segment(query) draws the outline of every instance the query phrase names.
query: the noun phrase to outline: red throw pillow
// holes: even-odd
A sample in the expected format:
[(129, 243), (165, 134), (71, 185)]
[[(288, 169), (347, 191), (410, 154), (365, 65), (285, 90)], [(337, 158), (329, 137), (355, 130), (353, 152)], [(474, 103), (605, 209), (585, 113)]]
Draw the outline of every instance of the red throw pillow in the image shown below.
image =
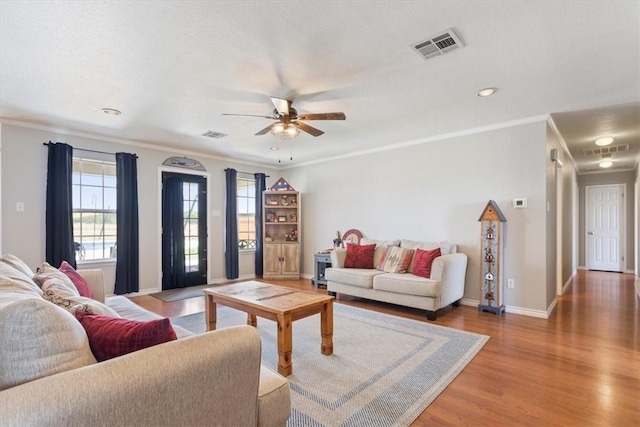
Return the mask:
[(92, 352), (99, 362), (159, 344), (177, 339), (176, 334), (168, 318), (158, 319), (146, 322), (86, 313), (82, 311), (76, 311), (75, 315), (86, 331)]
[(413, 274), (421, 277), (430, 278), (432, 264), (434, 259), (441, 256), (441, 252), (440, 248), (437, 248), (433, 250), (428, 250), (416, 249), (414, 256), (413, 270)]
[(63, 273), (69, 278), (76, 288), (81, 296), (91, 298), (93, 298), (93, 295), (86, 280), (66, 261), (62, 261), (62, 262), (58, 270)]
[(347, 244), (347, 251), (344, 268), (358, 268), (373, 269), (374, 267), (373, 261), (376, 244), (365, 245)]

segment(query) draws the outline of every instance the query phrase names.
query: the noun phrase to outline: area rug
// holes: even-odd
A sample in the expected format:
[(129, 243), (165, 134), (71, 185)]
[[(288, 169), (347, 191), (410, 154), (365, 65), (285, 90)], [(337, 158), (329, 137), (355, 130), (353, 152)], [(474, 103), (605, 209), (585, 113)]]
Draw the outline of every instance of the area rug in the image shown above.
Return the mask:
[(166, 302), (171, 302), (186, 299), (197, 297), (204, 297), (203, 289), (206, 289), (217, 285), (206, 284), (206, 285), (193, 286), (184, 288), (167, 290), (156, 293), (149, 294), (149, 295), (162, 300)]
[[(293, 322), (293, 374), (289, 376), (293, 409), (287, 426), (409, 426), (464, 368), (480, 350), (490, 337), (339, 304), (334, 304), (334, 354), (326, 357), (320, 353), (320, 316), (316, 315)], [(276, 323), (258, 317), (258, 329), (262, 338), (262, 360), (265, 365), (277, 371)], [(246, 324), (246, 314), (227, 307), (218, 306), (217, 328)], [(196, 333), (202, 333), (205, 329), (204, 312), (173, 319), (173, 323)]]

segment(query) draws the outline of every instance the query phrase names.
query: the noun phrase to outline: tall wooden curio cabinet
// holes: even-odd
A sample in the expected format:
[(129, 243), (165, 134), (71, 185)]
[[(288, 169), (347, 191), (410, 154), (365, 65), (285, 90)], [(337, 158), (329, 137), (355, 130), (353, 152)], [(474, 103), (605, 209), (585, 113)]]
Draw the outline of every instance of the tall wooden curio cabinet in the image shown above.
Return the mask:
[(300, 193), (294, 190), (274, 190), (275, 186), (270, 190), (263, 192), (263, 246), (264, 250), (263, 267), (263, 278), (268, 279), (300, 279), (300, 255), (301, 251), (300, 240), (301, 236), (300, 217)]
[(481, 221), (481, 252), (480, 257), (481, 265), (480, 290), (478, 310), (492, 312), (501, 316), (505, 309), (503, 302), (503, 229), (506, 219), (495, 201), (490, 199), (478, 221)]

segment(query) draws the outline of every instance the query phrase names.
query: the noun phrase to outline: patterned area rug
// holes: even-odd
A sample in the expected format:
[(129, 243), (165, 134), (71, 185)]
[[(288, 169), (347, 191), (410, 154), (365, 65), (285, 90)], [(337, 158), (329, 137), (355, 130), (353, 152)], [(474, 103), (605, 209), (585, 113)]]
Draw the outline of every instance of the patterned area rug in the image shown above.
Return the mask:
[[(316, 315), (293, 322), (293, 374), (289, 377), (292, 399), (292, 413), (287, 426), (409, 426), (464, 368), (481, 349), (490, 337), (338, 304), (334, 304), (334, 354), (326, 357), (320, 353), (320, 316)], [(277, 371), (276, 323), (258, 317), (258, 328), (262, 338), (262, 359), (264, 364)], [(218, 306), (218, 328), (246, 324), (246, 314), (227, 307)], [(171, 320), (176, 324), (197, 334), (205, 331), (204, 312)]]

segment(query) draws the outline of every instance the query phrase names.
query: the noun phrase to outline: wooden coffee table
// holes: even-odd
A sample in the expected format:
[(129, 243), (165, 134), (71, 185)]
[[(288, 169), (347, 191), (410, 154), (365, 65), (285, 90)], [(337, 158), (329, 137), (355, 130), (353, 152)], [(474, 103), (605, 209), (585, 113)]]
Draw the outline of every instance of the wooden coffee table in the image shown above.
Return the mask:
[(309, 292), (253, 281), (239, 283), (204, 289), (207, 330), (215, 330), (217, 320), (216, 303), (246, 312), (248, 315), (247, 324), (257, 326), (256, 316), (263, 317), (277, 322), (278, 372), (285, 377), (292, 373), (292, 325), (294, 321), (319, 313), (321, 314), (321, 353), (325, 355), (333, 355), (333, 297), (321, 294)]

